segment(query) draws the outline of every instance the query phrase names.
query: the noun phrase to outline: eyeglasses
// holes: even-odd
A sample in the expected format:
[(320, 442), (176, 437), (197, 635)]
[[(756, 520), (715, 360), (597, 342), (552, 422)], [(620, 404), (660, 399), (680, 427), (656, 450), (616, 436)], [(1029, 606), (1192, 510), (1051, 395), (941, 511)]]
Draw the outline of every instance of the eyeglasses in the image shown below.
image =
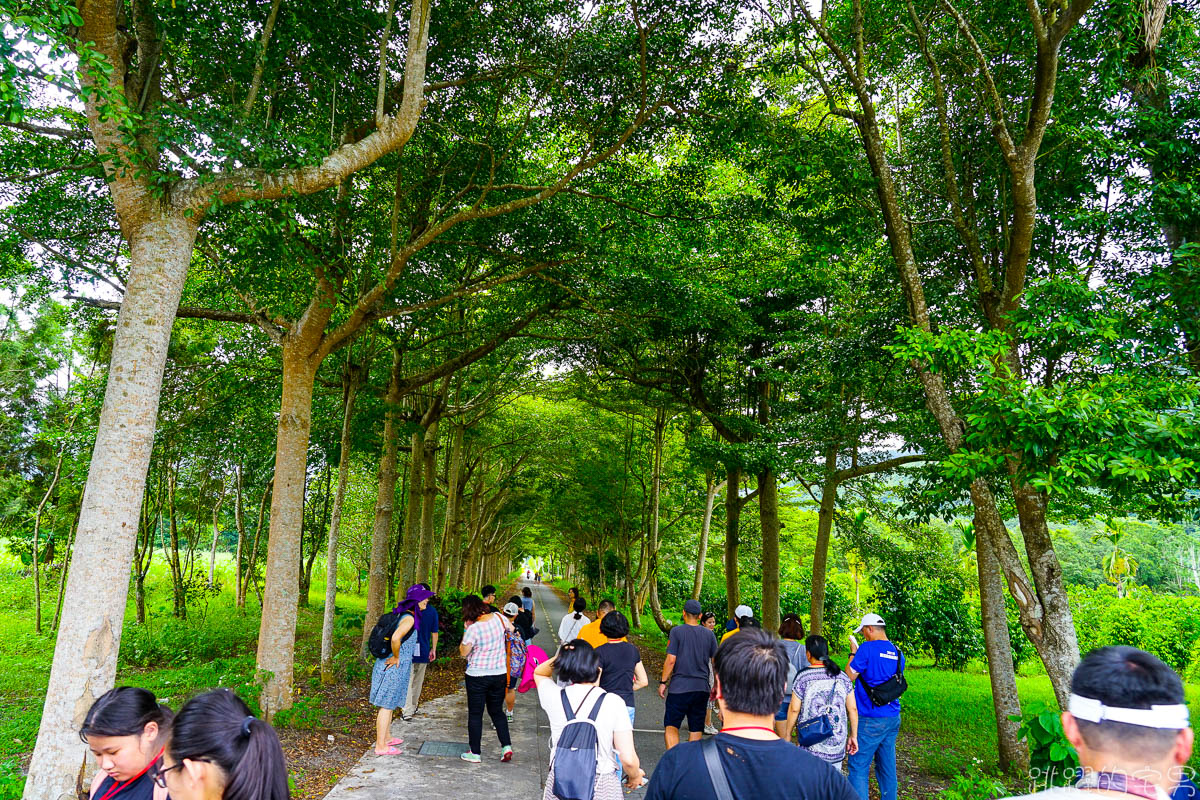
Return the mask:
[[(161, 788), (167, 789), (166, 776), (171, 771), (182, 768), (184, 763), (182, 760), (169, 767), (162, 768), (162, 767), (157, 768), (153, 776), (154, 783)], [(188, 760), (206, 762), (209, 760), (195, 758)]]

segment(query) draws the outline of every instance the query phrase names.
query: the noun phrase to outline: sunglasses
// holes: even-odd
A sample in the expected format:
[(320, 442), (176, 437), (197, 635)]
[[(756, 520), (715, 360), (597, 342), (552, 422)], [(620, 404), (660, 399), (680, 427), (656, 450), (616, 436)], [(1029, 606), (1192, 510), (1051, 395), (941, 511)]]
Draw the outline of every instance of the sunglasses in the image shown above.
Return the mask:
[[(162, 768), (162, 767), (157, 768), (153, 776), (153, 782), (161, 788), (167, 789), (166, 777), (167, 773), (183, 767), (184, 762), (182, 760), (169, 767)], [(197, 758), (188, 760), (207, 762), (210, 760)]]

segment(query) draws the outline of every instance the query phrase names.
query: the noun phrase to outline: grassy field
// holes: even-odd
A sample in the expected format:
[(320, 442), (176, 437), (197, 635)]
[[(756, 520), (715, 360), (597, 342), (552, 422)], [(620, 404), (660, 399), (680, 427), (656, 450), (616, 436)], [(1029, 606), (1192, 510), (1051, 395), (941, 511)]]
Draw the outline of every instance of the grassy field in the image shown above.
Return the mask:
[[(931, 658), (909, 658), (909, 689), (904, 696), (900, 747), (911, 766), (936, 783), (944, 784), (959, 775), (981, 771), (990, 774), (998, 773), (996, 728), (989, 679), (984, 662), (973, 662), (963, 673), (933, 668)], [(1037, 661), (1024, 665), (1017, 681), (1023, 711), (1027, 713), (1040, 705), (1055, 706), (1053, 690)], [(640, 646), (665, 652), (667, 639), (647, 612), (637, 638)], [(1200, 702), (1200, 685), (1186, 684), (1188, 700), (1193, 706)], [(835, 659), (844, 666), (849, 653), (835, 653)], [(678, 610), (666, 613), (669, 618), (679, 621)], [(1200, 769), (1200, 753), (1189, 764)], [(564, 592), (568, 582), (556, 581), (555, 586)], [(1012, 789), (1022, 789), (1021, 781), (1015, 781)]]
[[(189, 620), (172, 618), (170, 586), (163, 561), (157, 558), (147, 582), (147, 625), (136, 625), (132, 589), (125, 619), (116, 683), (143, 687), (154, 691), (162, 701), (177, 709), (187, 698), (199, 692), (221, 686), (233, 688), (254, 707), (255, 650), (260, 620), (257, 597), (250, 591), (245, 611), (233, 607), (232, 562), (227, 555), (218, 561), (218, 572), (226, 587), (206, 604), (189, 608)], [(44, 590), (43, 604), (44, 634), (34, 633), (32, 582), (27, 570), (0, 545), (0, 798), (19, 797), (22, 769), (28, 762), (40, 720), (54, 646), (54, 634), (48, 629), (54, 613), (56, 582)], [(297, 636), (296, 686), (299, 693), (294, 707), (276, 720), (286, 741), (286, 729), (318, 728), (351, 736), (361, 733), (360, 709), (320, 686), (318, 663), (325, 571), (318, 563), (310, 593), (310, 606), (300, 608)], [(365, 597), (339, 592), (335, 630), (335, 656), (341, 685), (355, 687), (369, 679), (365, 668), (355, 656), (365, 609)]]

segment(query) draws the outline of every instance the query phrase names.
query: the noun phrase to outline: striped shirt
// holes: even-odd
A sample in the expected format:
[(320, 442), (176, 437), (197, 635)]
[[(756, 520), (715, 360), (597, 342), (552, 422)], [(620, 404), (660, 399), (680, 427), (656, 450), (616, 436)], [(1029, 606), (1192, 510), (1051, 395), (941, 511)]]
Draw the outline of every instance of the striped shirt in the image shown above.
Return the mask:
[(490, 620), (476, 622), (465, 630), (462, 642), (473, 646), (467, 656), (467, 664), (466, 675), (473, 676), (499, 675), (506, 673), (506, 657), (504, 633), (509, 624), (498, 614), (493, 614)]

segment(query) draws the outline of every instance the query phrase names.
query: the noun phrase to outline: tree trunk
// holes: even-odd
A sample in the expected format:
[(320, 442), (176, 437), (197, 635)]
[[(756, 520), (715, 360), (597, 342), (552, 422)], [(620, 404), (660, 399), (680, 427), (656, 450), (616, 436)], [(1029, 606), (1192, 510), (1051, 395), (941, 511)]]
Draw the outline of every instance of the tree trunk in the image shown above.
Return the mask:
[(75, 548), (75, 566), (67, 580), (62, 627), (59, 631), (36, 742), (24, 796), (54, 800), (75, 795), (81, 785), (86, 761), (77, 732), (94, 700), (113, 686), (138, 520), (154, 438), (162, 378), (172, 326), (192, 252), (196, 226), (191, 220), (171, 218), (156, 208), (137, 219), (120, 216), (128, 237), (130, 267), (126, 293), (116, 322), (105, 395), (85, 488)]
[(208, 576), (208, 584), (210, 587), (214, 585), (215, 577), (215, 563), (220, 530), (219, 527), (219, 517), (220, 511), (223, 505), (226, 489), (223, 477), (222, 480), (221, 489), (212, 513), (212, 539), (210, 551), (210, 560)]
[(234, 509), (235, 525), (237, 532), (237, 539), (235, 551), (235, 606), (241, 607), (243, 595), (243, 548), (245, 537), (244, 512), (243, 505), (242, 468), (240, 463), (235, 466), (235, 502)]
[(715, 483), (711, 473), (706, 473), (706, 480), (707, 485), (705, 510), (703, 515), (693, 585), (692, 598), (699, 600), (703, 587), (703, 583), (711, 525), (715, 502), (715, 496), (725, 484), (725, 482)]
[[(1027, 484), (1022, 484), (1014, 480), (1013, 492), (1028, 559), (1042, 614), (1041, 624), (1032, 626), (1031, 641), (1037, 646), (1061, 708), (1066, 708), (1072, 674), (1079, 659), (1078, 641), (1058, 559), (1054, 550), (1046, 519), (1046, 496)], [(1022, 598), (1014, 594), (1020, 606)]]
[[(395, 604), (396, 581), (400, 573), (403, 556), (404, 536), (404, 526), (407, 516), (407, 501), (406, 490), (400, 493), (401, 502), (400, 515), (393, 512), (392, 525), (392, 531), (389, 535), (389, 556), (387, 564), (387, 604)], [(398, 485), (406, 488), (410, 464), (406, 459)]]
[(438, 492), (436, 472), (439, 426), (438, 420), (434, 419), (427, 428), (422, 443), (422, 463), (423, 473), (420, 524), (420, 533), (417, 568), (415, 582), (428, 583), (433, 560), (433, 534), (435, 505)]
[(385, 402), (386, 410), (383, 434), (382, 451), (378, 472), (377, 489), (368, 573), (368, 585), (366, 611), (362, 635), (362, 645), (365, 646), (375, 622), (383, 613), (388, 580), (388, 546), (392, 528), (397, 476), (398, 436), (397, 426), (399, 410), (402, 362), (401, 351), (397, 348), (393, 353), (393, 363)]
[(733, 617), (736, 606), (740, 604), (739, 578), (739, 563), (738, 552), (739, 548), (741, 503), (740, 492), (741, 471), (739, 467), (728, 467), (726, 480), (725, 525), (725, 538), (724, 553), (727, 602), (727, 615)]
[(762, 534), (762, 627), (771, 632), (777, 631), (780, 623), (780, 571), (779, 548), (780, 521), (778, 511), (777, 481), (775, 471), (769, 468), (762, 471), (758, 477), (759, 498), (758, 498), (760, 522)]
[(976, 549), (982, 623), (997, 731), (999, 767), (1005, 772), (1024, 774), (1029, 765), (1029, 753), (1026, 744), (1018, 739), (1021, 711), (1016, 683), (1000, 567), (993, 550), (993, 543), (998, 532), (989, 529), (995, 520), (977, 513), (975, 519)]
[(168, 464), (168, 490), (170, 543), (167, 554), (172, 580), (173, 604), (173, 613), (177, 618), (186, 619), (187, 610), (183, 584), (184, 580), (183, 569), (180, 558), (177, 513), (175, 498), (176, 492), (177, 471), (174, 466)]
[(64, 567), (60, 578), (57, 596), (56, 609), (52, 629), (57, 632), (61, 617), (67, 577), (71, 564), (73, 548), (80, 513), (77, 512), (68, 537), (63, 561)]
[(300, 539), (303, 526), (305, 480), (311, 423), (312, 393), (316, 370), (305, 355), (295, 353), (288, 342), (283, 347), (283, 374), (280, 415), (278, 425), (263, 605), (256, 661), (257, 668), (264, 677), (260, 702), (265, 717), (269, 720), (279, 711), (290, 707), (297, 609), (299, 597), (296, 577), (300, 567)]
[(663, 467), (664, 436), (667, 418), (665, 409), (659, 408), (656, 412), (653, 433), (653, 453), (651, 499), (651, 515), (647, 556), (650, 566), (648, 575), (650, 608), (657, 625), (665, 633), (669, 633), (673, 623), (666, 620), (662, 613), (657, 591), (659, 538), (660, 529), (661, 483)]
[(813, 635), (823, 635), (823, 609), (826, 589), (828, 554), (837, 498), (838, 484), (833, 475), (836, 465), (827, 456), (825, 469), (826, 478), (822, 486), (822, 493), (818, 516), (818, 526), (812, 568), (812, 576), (809, 633)]
[(402, 576), (401, 584), (402, 590), (414, 583), (415, 579), (419, 548), (420, 528), (423, 493), (424, 457), (422, 432), (413, 432), (411, 439), (411, 452), (402, 558), (400, 569)]
[(459, 523), (459, 504), (461, 500), (461, 483), (463, 463), (463, 443), (464, 429), (461, 424), (456, 424), (453, 431), (449, 465), (447, 472), (446, 511), (442, 544), (435, 587), (435, 591), (439, 592), (443, 590), (448, 572), (452, 564), (454, 555), (451, 550), (459, 541), (458, 531)]
[(342, 508), (348, 484), (351, 452), (351, 431), (356, 395), (363, 370), (356, 365), (348, 364), (345, 372), (343, 402), (344, 410), (341, 436), (337, 490), (333, 502), (328, 532), (326, 588), (322, 627), (320, 666), (322, 684), (332, 683), (335, 677), (333, 667), (333, 630), (336, 607), (337, 584), (338, 548)]
[(246, 567), (246, 575), (242, 585), (242, 592), (237, 601), (237, 606), (244, 609), (247, 588), (249, 584), (253, 584), (261, 602), (261, 595), (257, 578), (257, 563), (259, 547), (268, 500), (271, 494), (274, 480), (272, 476), (267, 482), (260, 501), (255, 534)]

